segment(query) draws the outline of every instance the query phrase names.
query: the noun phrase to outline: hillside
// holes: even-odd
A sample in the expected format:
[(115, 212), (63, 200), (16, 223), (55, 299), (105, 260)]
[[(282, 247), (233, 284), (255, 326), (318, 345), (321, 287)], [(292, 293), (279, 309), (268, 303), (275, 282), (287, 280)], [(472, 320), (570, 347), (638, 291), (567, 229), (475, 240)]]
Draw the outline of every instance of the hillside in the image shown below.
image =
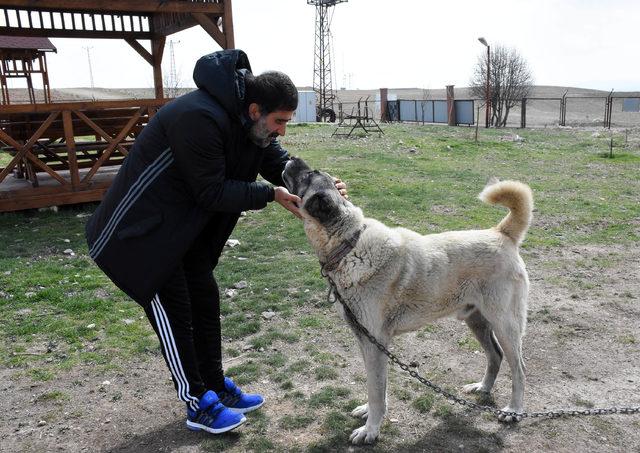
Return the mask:
[[(610, 92), (576, 87), (548, 86), (535, 86), (527, 106), (527, 126), (550, 126), (557, 125), (559, 120), (559, 100), (566, 91), (568, 97), (567, 106), (566, 124), (573, 126), (601, 126), (604, 119), (605, 99)], [(65, 102), (103, 100), (141, 99), (154, 98), (154, 90), (150, 88), (120, 88), (116, 89), (79, 87), (71, 88), (52, 89), (53, 102)], [(356, 112), (356, 102), (369, 98), (370, 102), (369, 107), (379, 115), (379, 106), (375, 105), (376, 96), (379, 96), (379, 88), (368, 90), (340, 90), (336, 93), (337, 102), (341, 103), (345, 112)], [(622, 111), (623, 97), (640, 97), (640, 91), (633, 92), (614, 92), (615, 97), (612, 113), (612, 125), (619, 127), (640, 127), (640, 113), (635, 112), (631, 113)], [(388, 88), (389, 96), (404, 100), (437, 100), (446, 98), (445, 89), (398, 88)], [(28, 103), (27, 89), (9, 89), (12, 103)], [(517, 105), (510, 112), (508, 126), (517, 127), (520, 123), (520, 109)], [(469, 87), (455, 88), (455, 98), (460, 100), (472, 99)], [(185, 88), (180, 90), (181, 95), (195, 88)], [(37, 99), (43, 99), (42, 92), (37, 92)], [(554, 100), (535, 100), (535, 98), (551, 98)], [(311, 90), (311, 87), (300, 87), (299, 90)]]

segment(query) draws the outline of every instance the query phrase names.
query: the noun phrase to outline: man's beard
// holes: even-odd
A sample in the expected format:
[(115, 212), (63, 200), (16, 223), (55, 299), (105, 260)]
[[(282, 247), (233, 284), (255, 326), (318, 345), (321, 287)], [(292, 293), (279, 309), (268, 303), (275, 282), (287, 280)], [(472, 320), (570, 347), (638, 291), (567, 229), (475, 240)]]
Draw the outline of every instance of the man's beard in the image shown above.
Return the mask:
[(248, 135), (250, 140), (254, 143), (261, 148), (265, 148), (269, 146), (273, 139), (279, 135), (276, 132), (270, 133), (266, 123), (266, 115), (260, 117), (251, 127)]

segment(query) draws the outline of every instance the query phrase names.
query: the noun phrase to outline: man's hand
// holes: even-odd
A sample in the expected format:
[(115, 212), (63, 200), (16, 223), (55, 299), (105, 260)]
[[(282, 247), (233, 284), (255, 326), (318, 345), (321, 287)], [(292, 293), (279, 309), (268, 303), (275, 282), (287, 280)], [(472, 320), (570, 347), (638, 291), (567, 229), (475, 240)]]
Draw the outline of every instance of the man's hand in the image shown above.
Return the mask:
[(349, 197), (347, 193), (347, 187), (345, 183), (338, 178), (333, 177), (334, 183), (340, 194), (346, 199), (350, 198)]
[(291, 193), (284, 187), (274, 187), (274, 200), (291, 212), (298, 218), (302, 219), (302, 215), (300, 214), (298, 204), (301, 203), (301, 199), (297, 196)]

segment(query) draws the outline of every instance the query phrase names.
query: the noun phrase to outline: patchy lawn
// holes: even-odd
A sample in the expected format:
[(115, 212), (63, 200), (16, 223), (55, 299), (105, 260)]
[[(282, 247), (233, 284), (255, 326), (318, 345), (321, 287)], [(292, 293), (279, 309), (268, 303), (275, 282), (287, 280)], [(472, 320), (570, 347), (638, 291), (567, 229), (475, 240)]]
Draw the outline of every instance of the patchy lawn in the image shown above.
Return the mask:
[[(275, 205), (242, 217), (233, 236), (241, 245), (226, 249), (216, 272), (222, 292), (243, 280), (248, 284), (222, 303), (226, 371), (248, 390), (264, 392), (268, 403), (236, 431), (219, 437), (188, 431), (184, 426), (184, 407), (176, 397), (156, 339), (140, 307), (127, 299), (89, 260), (82, 229), (95, 204), (44, 211), (0, 214), (0, 451), (347, 451), (349, 432), (363, 423), (347, 414), (366, 399), (363, 363), (352, 335), (325, 300), (326, 286), (299, 222)], [(614, 132), (614, 158), (607, 158), (610, 135), (578, 130), (482, 130), (479, 144), (473, 141), (474, 129), (411, 125), (386, 126), (383, 138), (331, 139), (331, 125), (291, 126), (283, 144), (292, 152), (348, 182), (352, 201), (370, 215), (392, 226), (404, 226), (425, 234), (455, 229), (485, 228), (496, 224), (505, 212), (475, 199), (490, 176), (526, 181), (533, 189), (537, 211), (521, 252), (530, 273), (529, 323), (524, 348), (527, 370), (526, 406), (533, 411), (572, 407), (640, 406), (640, 130), (631, 130), (626, 145), (623, 131)], [(439, 398), (398, 369), (391, 366), (388, 416), (379, 441), (369, 451), (490, 451), (526, 449), (530, 451), (633, 451), (640, 443), (640, 415), (526, 420), (512, 427)], [(446, 319), (396, 339), (393, 351), (431, 380), (454, 392), (483, 376), (484, 355), (462, 322)], [(504, 365), (489, 403), (504, 407), (510, 395), (509, 367)], [(524, 141), (511, 140), (517, 132)]]

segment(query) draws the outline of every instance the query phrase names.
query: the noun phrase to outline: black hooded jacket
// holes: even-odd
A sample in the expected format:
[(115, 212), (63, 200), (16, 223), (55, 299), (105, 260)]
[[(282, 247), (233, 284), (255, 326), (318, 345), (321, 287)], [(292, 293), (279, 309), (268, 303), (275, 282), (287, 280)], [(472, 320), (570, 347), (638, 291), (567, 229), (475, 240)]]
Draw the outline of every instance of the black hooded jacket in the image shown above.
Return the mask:
[(141, 305), (147, 306), (174, 270), (197, 236), (204, 233), (209, 239), (212, 262), (216, 262), (242, 211), (263, 208), (274, 198), (273, 188), (265, 182), (256, 182), (258, 173), (275, 185), (283, 185), (281, 175), (288, 156), (275, 139), (267, 148), (261, 148), (248, 140), (248, 131), (252, 124), (244, 112), (244, 75), (251, 70), (246, 54), (239, 50), (225, 50), (202, 57), (194, 68), (194, 81), (199, 89), (178, 98), (162, 107), (140, 134), (101, 203), (86, 225), (86, 233), (90, 256), (115, 284)]

